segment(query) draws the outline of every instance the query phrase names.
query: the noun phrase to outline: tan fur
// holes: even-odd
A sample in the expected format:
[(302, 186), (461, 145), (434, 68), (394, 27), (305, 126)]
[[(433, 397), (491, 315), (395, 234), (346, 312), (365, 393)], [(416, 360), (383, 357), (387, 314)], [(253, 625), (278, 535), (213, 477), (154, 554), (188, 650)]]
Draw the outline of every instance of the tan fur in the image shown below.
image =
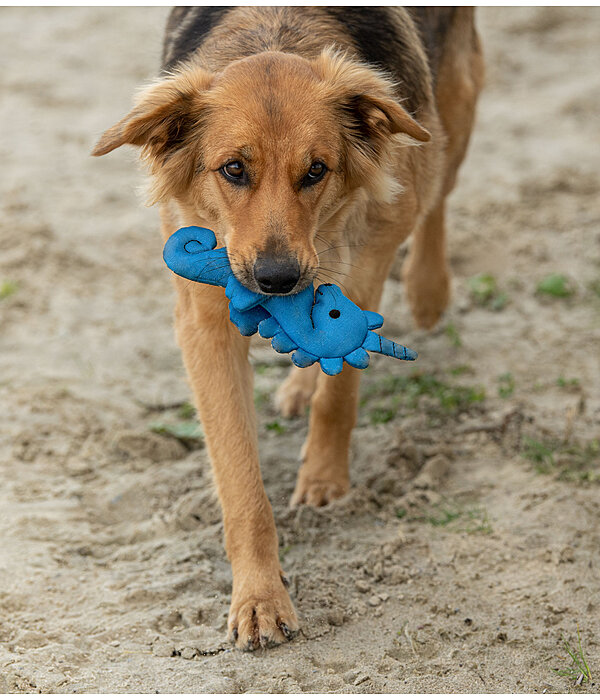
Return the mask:
[[(303, 56), (273, 50), (238, 58), (226, 54), (226, 26), (219, 28), (221, 58), (198, 64), (202, 56), (142, 92), (132, 112), (102, 136), (93, 153), (100, 156), (126, 143), (140, 146), (153, 176), (152, 200), (160, 202), (162, 229), (165, 240), (179, 225), (204, 225), (214, 230), (220, 242), (227, 245), (234, 273), (250, 288), (257, 288), (251, 272), (259, 252), (274, 243), (292, 252), (300, 262), (302, 287), (315, 280), (341, 282), (347, 294), (363, 308), (376, 310), (397, 246), (414, 232), (413, 246), (406, 269), (407, 293), (418, 325), (433, 326), (448, 302), (449, 279), (445, 255), (443, 214), (445, 195), (450, 191), (467, 144), (483, 68), (477, 45), (466, 51), (464, 37), (451, 36), (444, 54), (435, 97), (428, 82), (424, 88), (428, 97), (416, 120), (400, 105), (390, 79), (339, 50), (308, 48)], [(206, 438), (223, 513), (226, 549), (234, 572), (229, 627), (240, 648), (250, 649), (282, 642), (299, 627), (279, 564), (276, 529), (260, 475), (248, 343), (229, 322), (224, 290), (174, 279), (177, 290), (176, 332)], [(338, 377), (328, 377), (314, 368), (294, 371), (278, 393), (278, 404), (287, 415), (302, 412), (312, 397), (309, 432), (292, 504), (322, 505), (348, 492), (348, 447), (357, 412), (359, 371), (346, 367)], [(241, 188), (230, 185), (217, 170), (228, 160), (244, 160), (253, 186)], [(322, 160), (330, 170), (322, 182), (308, 190), (298, 185), (313, 160)], [(368, 148), (338, 107), (350, 99), (368, 134)], [(327, 33), (331, 28), (319, 19), (314, 31)], [(463, 31), (471, 31), (470, 19), (465, 16)], [(240, 15), (250, 23), (252, 10)]]

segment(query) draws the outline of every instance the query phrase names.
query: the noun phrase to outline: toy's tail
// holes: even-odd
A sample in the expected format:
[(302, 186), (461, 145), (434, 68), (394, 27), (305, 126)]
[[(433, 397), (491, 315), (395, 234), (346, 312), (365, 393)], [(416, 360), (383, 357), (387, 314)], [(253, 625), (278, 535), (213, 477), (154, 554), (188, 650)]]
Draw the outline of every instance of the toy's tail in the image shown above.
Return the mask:
[(208, 229), (192, 226), (179, 229), (169, 238), (164, 247), (163, 256), (166, 265), (177, 274), (193, 281), (222, 286), (226, 286), (231, 270), (225, 248), (215, 249), (217, 242), (214, 233)]
[(363, 346), (366, 350), (399, 359), (409, 361), (413, 361), (417, 359), (418, 355), (415, 351), (402, 345), (396, 343), (369, 330), (367, 337)]

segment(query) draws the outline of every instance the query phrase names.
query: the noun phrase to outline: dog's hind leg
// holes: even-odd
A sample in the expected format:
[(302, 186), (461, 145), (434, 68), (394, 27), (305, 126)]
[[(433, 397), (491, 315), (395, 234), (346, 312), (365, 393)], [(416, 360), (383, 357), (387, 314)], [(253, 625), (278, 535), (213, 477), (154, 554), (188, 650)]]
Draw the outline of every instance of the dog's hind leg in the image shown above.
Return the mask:
[(434, 326), (447, 306), (450, 295), (450, 275), (446, 255), (446, 238), (444, 216), (445, 202), (443, 198), (436, 205), (413, 235), (411, 249), (403, 270), (403, 276), (406, 286), (407, 296), (415, 322), (420, 327), (428, 329)]
[(456, 10), (444, 44), (435, 94), (438, 113), (445, 137), (445, 163), (442, 185), (438, 199), (414, 234), (410, 253), (403, 270), (409, 303), (417, 325), (424, 328), (431, 328), (436, 323), (448, 304), (450, 293), (450, 276), (446, 256), (445, 199), (454, 187), (458, 171), (466, 153), (474, 121), (477, 98), (482, 86), (484, 69), (480, 45), (474, 24), (473, 9), (463, 7)]
[(317, 379), (321, 369), (317, 363), (309, 367), (305, 368), (293, 367), (285, 380), (278, 389), (275, 395), (275, 406), (284, 417), (295, 417), (304, 415), (305, 412), (309, 405), (317, 385)]

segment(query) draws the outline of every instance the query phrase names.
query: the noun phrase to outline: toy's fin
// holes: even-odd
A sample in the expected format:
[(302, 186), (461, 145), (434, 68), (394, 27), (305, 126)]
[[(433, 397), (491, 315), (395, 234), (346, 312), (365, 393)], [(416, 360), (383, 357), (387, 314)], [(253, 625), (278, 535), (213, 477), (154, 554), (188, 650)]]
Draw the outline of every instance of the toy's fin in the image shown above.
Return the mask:
[(362, 348), (358, 348), (344, 357), (344, 360), (350, 365), (358, 369), (365, 369), (369, 364), (370, 359), (368, 353)]
[(237, 311), (230, 303), (229, 307), (230, 319), (237, 327), (241, 334), (245, 336), (250, 336), (256, 333), (261, 323), (268, 319), (268, 313), (260, 306), (244, 312)]
[(298, 345), (293, 342), (289, 336), (282, 331), (279, 331), (273, 338), (271, 342), (272, 346), (277, 352), (285, 354), (297, 349)]
[(292, 354), (291, 359), (295, 365), (301, 368), (307, 367), (312, 365), (319, 359), (315, 356), (301, 349), (298, 349)]
[(375, 312), (369, 311), (363, 311), (366, 317), (369, 329), (375, 329), (380, 328), (383, 324), (384, 320), (383, 316)]
[(245, 311), (261, 304), (265, 299), (265, 295), (258, 294), (249, 290), (240, 283), (232, 272), (227, 283), (225, 292), (233, 307), (239, 311)]
[(261, 337), (266, 338), (272, 338), (275, 334), (281, 330), (281, 327), (274, 317), (271, 316), (260, 323), (258, 330)]
[(342, 371), (343, 367), (343, 358), (321, 358), (319, 362), (322, 370), (326, 374), (333, 376), (338, 374)]
[(411, 361), (416, 360), (418, 355), (415, 351), (394, 342), (371, 331), (369, 331), (363, 344), (363, 348), (369, 351), (381, 354), (403, 360)]

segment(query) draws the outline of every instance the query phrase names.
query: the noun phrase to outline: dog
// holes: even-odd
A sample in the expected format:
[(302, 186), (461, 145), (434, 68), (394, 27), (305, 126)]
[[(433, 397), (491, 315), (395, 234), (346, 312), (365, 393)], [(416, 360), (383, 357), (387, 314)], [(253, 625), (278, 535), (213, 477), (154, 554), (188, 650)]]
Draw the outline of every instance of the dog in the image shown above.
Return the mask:
[[(411, 248), (403, 269), (408, 301), (418, 327), (432, 328), (449, 302), (450, 281), (445, 249), (444, 200), (453, 187), (468, 144), (483, 78), (483, 61), (472, 8), (324, 7), (185, 7), (173, 9), (167, 22), (161, 76), (140, 93), (131, 112), (103, 134), (92, 153), (99, 157), (127, 143), (138, 147), (151, 175), (151, 202), (159, 204), (164, 239), (181, 226), (197, 225), (214, 230), (220, 245), (226, 245), (233, 273), (248, 289), (266, 294), (293, 294), (313, 282), (339, 282), (360, 307), (376, 311), (397, 247), (412, 234)], [(279, 562), (277, 532), (260, 473), (248, 342), (229, 321), (227, 300), (222, 289), (173, 279), (178, 293), (174, 325), (206, 440), (223, 515), (226, 550), (234, 577), (228, 625), (230, 637), (240, 649), (252, 650), (290, 640), (298, 630), (298, 621)], [(348, 456), (350, 436), (357, 417), (359, 371), (348, 367), (337, 377), (327, 377), (316, 366), (292, 371), (275, 396), (283, 415), (301, 415), (310, 402), (309, 431), (291, 504), (325, 505), (349, 490)]]

